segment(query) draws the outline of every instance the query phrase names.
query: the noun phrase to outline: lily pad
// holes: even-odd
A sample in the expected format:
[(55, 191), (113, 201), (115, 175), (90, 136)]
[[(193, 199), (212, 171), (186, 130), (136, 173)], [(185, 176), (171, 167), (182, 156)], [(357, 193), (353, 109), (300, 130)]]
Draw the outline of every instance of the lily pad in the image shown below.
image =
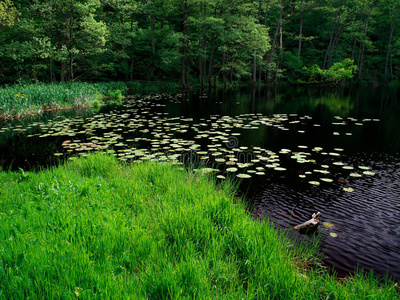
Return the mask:
[(275, 167), (274, 170), (277, 171), (286, 171), (286, 168), (280, 167)]
[(340, 154), (339, 153), (331, 152), (330, 151), (329, 155), (334, 156), (340, 156)]
[(362, 175), (357, 173), (351, 173), (350, 176), (353, 177), (362, 177)]
[(332, 233), (331, 231), (330, 236), (334, 238), (337, 237), (337, 234), (333, 232)]
[(370, 167), (366, 166), (358, 166), (359, 169), (366, 170), (370, 170)]
[(309, 184), (319, 186), (320, 184), (320, 182), (316, 181), (309, 181)]
[(322, 223), (324, 226), (325, 227), (329, 229), (334, 227), (335, 226), (331, 223), (327, 222), (322, 222)]
[(333, 180), (329, 178), (320, 178), (320, 180), (328, 183), (333, 182)]
[(373, 176), (375, 175), (375, 173), (370, 171), (364, 171), (363, 173), (364, 175)]
[(351, 166), (344, 166), (341, 168), (348, 170), (352, 170), (355, 168)]
[(242, 174), (238, 174), (237, 177), (239, 178), (246, 179), (251, 178), (251, 175), (240, 173)]

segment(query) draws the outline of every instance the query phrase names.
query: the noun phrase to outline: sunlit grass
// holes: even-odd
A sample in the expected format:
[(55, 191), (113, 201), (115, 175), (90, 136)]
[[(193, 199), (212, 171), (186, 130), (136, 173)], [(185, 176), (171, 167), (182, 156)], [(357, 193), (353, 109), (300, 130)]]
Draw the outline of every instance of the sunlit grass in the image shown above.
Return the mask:
[[(21, 117), (29, 114), (41, 112), (47, 109), (58, 109), (68, 107), (74, 107), (82, 105), (89, 105), (93, 102), (97, 102), (104, 96), (110, 96), (117, 95), (121, 96), (126, 95), (128, 90), (141, 89), (149, 87), (159, 88), (163, 86), (163, 83), (120, 82), (84, 83), (86, 82), (69, 82), (67, 83), (35, 84), (22, 84), (0, 87), (0, 115), (4, 118)], [(165, 83), (164, 86), (171, 87), (175, 86), (171, 83)]]
[(398, 296), (395, 286), (379, 286), (372, 278), (360, 276), (341, 282), (323, 272), (314, 262), (315, 246), (295, 244), (266, 221), (251, 218), (240, 200), (234, 197), (235, 186), (231, 181), (216, 186), (213, 178), (165, 164), (149, 163), (126, 165), (118, 163), (116, 159), (102, 153), (75, 160), (57, 168), (36, 173), (24, 172), (0, 172), (0, 299), (19, 299), (23, 298), (44, 299), (74, 298), (129, 299), (314, 299), (322, 298), (337, 299), (394, 299)]

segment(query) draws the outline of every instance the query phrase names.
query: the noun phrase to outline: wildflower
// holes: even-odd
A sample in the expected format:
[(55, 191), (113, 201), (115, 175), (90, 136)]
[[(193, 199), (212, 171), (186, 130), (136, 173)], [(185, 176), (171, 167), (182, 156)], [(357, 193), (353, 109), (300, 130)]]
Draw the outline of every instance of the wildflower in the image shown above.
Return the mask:
[(19, 96), (16, 92), (15, 97), (19, 97)]
[(22, 98), (26, 98), (26, 95), (24, 94), (22, 94)]

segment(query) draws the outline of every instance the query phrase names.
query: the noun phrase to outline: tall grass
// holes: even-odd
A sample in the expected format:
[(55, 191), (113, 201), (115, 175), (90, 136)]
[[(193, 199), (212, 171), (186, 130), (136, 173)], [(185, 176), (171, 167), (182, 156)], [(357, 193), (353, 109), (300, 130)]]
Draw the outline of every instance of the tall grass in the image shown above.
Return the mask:
[(151, 87), (155, 88), (167, 87), (171, 88), (176, 87), (171, 83), (152, 83), (130, 82), (108, 82), (96, 83), (74, 82), (67, 83), (35, 84), (22, 84), (0, 87), (0, 115), (4, 118), (19, 117), (33, 113), (40, 112), (49, 108), (59, 108), (83, 105), (88, 105), (93, 101), (104, 96), (108, 96), (116, 93), (116, 91), (120, 91), (119, 94), (126, 95), (127, 91)]
[(315, 299), (319, 298), (340, 299), (393, 299), (399, 296), (396, 287), (388, 285), (379, 286), (373, 279), (358, 276), (341, 283), (317, 267), (309, 267), (315, 247), (295, 245), (284, 235), (277, 232), (269, 222), (251, 219), (243, 205), (234, 195), (234, 185), (229, 182), (216, 186), (212, 178), (165, 164), (148, 163), (129, 165), (119, 164), (115, 158), (102, 154), (94, 154), (52, 169), (36, 173), (16, 172), (0, 172), (0, 299), (71, 299), (76, 297), (106, 299)]

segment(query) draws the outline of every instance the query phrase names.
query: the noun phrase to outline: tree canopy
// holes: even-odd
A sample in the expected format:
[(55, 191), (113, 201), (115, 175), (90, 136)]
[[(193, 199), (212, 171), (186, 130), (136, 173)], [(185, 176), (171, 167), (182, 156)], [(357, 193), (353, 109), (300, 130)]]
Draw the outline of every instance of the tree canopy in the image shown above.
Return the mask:
[(238, 80), (256, 83), (312, 83), (316, 82), (337, 83), (344, 80), (361, 84), (400, 84), (400, 2), (396, 0), (383, 1), (365, 0), (296, 0), (167, 0), (14, 0), (0, 0), (0, 84), (22, 81), (39, 81), (46, 82), (83, 80), (87, 81), (122, 80), (145, 80), (149, 81), (178, 80), (184, 85), (202, 85), (224, 84)]

